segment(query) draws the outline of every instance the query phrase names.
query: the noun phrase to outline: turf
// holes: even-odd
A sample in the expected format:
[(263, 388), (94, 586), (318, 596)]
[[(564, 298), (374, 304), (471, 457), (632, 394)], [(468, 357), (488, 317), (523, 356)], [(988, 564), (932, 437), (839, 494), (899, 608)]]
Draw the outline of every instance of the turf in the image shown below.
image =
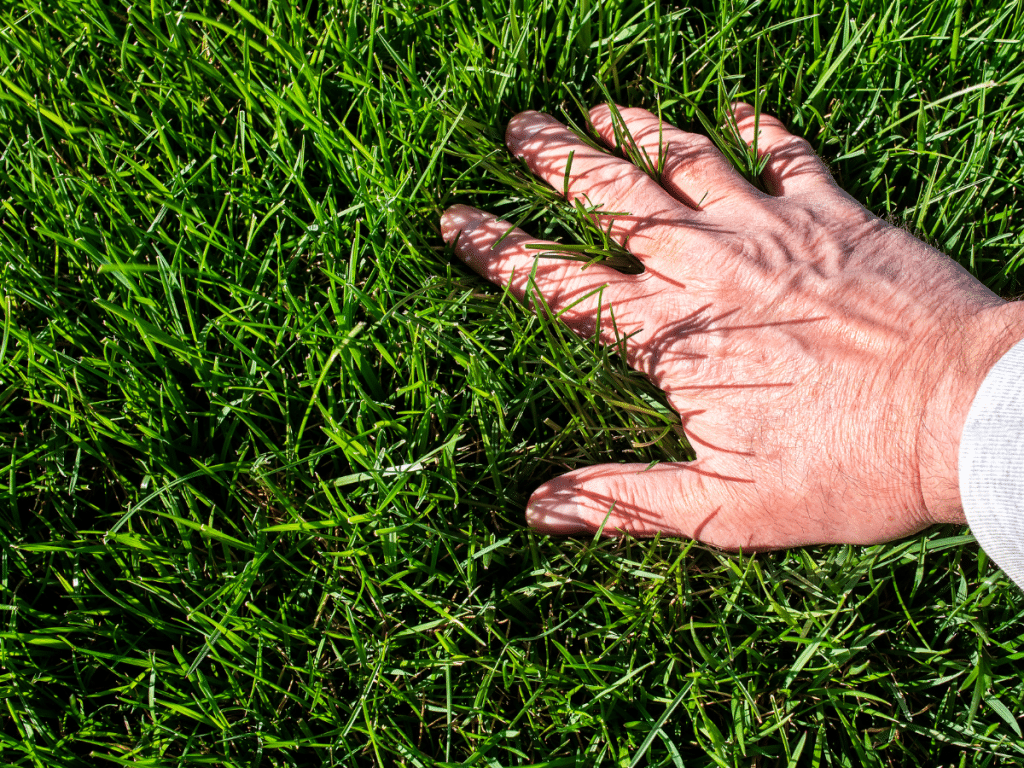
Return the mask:
[(604, 99), (657, 109), (678, 126), (704, 132), (732, 96), (756, 101), (810, 140), (854, 197), (943, 249), (1008, 298), (1019, 290), (1021, 264), (1024, 6), (1020, 2), (830, 3), (817, 0), (695, 4), (529, 0), (422, 3), (27, 0), (0, 9), (0, 540), (1, 763), (21, 766), (594, 765), (778, 766), (1017, 765), (1023, 760), (1021, 594), (960, 529), (947, 528), (886, 546), (813, 548), (750, 556), (724, 554), (691, 542), (546, 538), (526, 530), (521, 512), (532, 487), (560, 472), (597, 461), (686, 459), (689, 451), (663, 398), (611, 353), (580, 340), (469, 273), (441, 243), (437, 217), (448, 203), (474, 203), (521, 222), (534, 233), (600, 249), (577, 216), (503, 150), (503, 124), (519, 110), (543, 109), (583, 125), (580, 106)]

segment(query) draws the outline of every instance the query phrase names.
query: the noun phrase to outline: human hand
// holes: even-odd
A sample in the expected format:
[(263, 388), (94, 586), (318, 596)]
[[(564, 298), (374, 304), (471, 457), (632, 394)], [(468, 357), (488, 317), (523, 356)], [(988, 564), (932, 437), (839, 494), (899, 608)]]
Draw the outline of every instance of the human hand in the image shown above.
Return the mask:
[[(870, 213), (836, 185), (807, 142), (790, 134), (778, 120), (760, 114), (757, 149), (770, 155), (763, 175), (769, 195), (749, 185), (706, 137), (672, 128), (644, 109), (622, 109), (624, 127), (650, 159), (665, 155), (660, 184), (634, 165), (587, 145), (550, 115), (521, 113), (508, 124), (507, 145), (540, 178), (588, 206), (599, 206), (594, 221), (644, 263), (644, 273), (629, 276), (603, 265), (547, 258), (528, 234), (480, 210), (458, 205), (444, 212), (442, 236), (473, 269), (524, 299), (531, 278), (550, 307), (577, 333), (611, 343), (624, 338), (627, 361), (666, 393), (697, 456), (691, 463), (607, 464), (579, 469), (545, 483), (534, 492), (527, 507), (528, 523), (546, 533), (574, 533), (602, 529), (608, 534), (687, 536), (724, 548), (753, 550), (828, 543), (874, 543), (904, 536), (938, 522), (964, 522), (958, 490), (957, 455), (961, 430), (974, 395), (989, 368), (1024, 332), (1021, 305), (1004, 302), (949, 258)], [(612, 112), (603, 105), (590, 112), (605, 144), (615, 146)], [(738, 103), (733, 109), (742, 138), (754, 141), (754, 108)]]

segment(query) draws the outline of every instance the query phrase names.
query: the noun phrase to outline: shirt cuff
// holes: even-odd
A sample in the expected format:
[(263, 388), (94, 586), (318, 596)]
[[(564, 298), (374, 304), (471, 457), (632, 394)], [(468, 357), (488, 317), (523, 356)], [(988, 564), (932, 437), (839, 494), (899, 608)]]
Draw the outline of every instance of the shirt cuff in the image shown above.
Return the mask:
[(972, 403), (960, 441), (958, 464), (960, 493), (964, 513), (972, 532), (985, 552), (1019, 587), (1024, 587), (1024, 417), (1024, 340), (1010, 349), (989, 371)]

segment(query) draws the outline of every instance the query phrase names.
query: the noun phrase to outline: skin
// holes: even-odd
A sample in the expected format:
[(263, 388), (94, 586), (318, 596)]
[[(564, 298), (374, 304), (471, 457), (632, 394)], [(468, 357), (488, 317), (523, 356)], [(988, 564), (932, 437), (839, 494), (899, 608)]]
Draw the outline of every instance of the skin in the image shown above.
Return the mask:
[[(645, 272), (628, 276), (606, 267), (544, 257), (527, 244), (542, 242), (480, 210), (456, 204), (441, 219), (442, 236), (471, 268), (525, 300), (530, 281), (569, 327), (585, 337), (598, 333), (603, 343), (624, 342), (628, 362), (666, 392), (697, 455), (693, 462), (658, 464), (605, 464), (576, 470), (539, 486), (525, 512), (530, 525), (543, 532), (567, 534), (602, 530), (606, 534), (685, 536), (727, 549), (759, 550), (828, 543), (877, 543), (905, 536), (939, 522), (964, 523), (956, 472), (960, 435), (972, 400), (989, 368), (1024, 334), (1022, 306), (999, 298), (948, 257), (873, 215), (838, 187), (806, 141), (789, 133), (778, 119), (761, 114), (757, 150), (770, 156), (763, 178), (770, 195), (751, 187), (706, 137), (661, 124), (660, 140), (666, 163), (659, 183), (628, 162), (586, 145), (557, 120), (540, 112), (524, 112), (511, 120), (507, 133), (508, 148), (535, 174), (561, 192), (571, 151), (568, 197), (615, 215), (594, 214), (596, 222), (643, 263)], [(641, 109), (621, 109), (626, 129), (651, 158), (659, 155), (659, 118)], [(601, 105), (590, 112), (593, 123), (609, 148), (616, 144), (610, 109)], [(756, 128), (752, 106), (732, 105), (742, 137), (751, 144)]]

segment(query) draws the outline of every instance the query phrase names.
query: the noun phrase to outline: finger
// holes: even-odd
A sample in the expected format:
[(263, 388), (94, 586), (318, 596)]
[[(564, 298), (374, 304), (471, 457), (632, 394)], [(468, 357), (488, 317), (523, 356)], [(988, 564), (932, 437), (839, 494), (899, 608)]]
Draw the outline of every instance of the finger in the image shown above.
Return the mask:
[(737, 102), (731, 105), (741, 137), (749, 144), (753, 144), (755, 133), (755, 121), (757, 129), (757, 149), (759, 156), (771, 154), (763, 174), (767, 188), (773, 195), (798, 198), (834, 195), (840, 191), (824, 164), (805, 139), (791, 134), (779, 119), (763, 113), (755, 117), (755, 109), (747, 103)]
[(581, 262), (543, 256), (546, 247), (557, 248), (557, 244), (532, 238), (525, 232), (487, 213), (468, 206), (456, 205), (446, 210), (441, 220), (442, 236), (446, 242), (454, 244), (456, 254), (483, 277), (508, 288), (521, 301), (525, 301), (531, 279), (550, 308), (575, 331), (588, 336), (600, 329), (602, 341), (611, 342), (619, 335), (634, 333), (643, 327), (641, 312), (645, 300), (644, 291), (633, 278), (603, 265), (593, 264), (583, 269)]
[(585, 143), (567, 128), (549, 115), (532, 111), (519, 114), (510, 121), (506, 136), (507, 143), (513, 154), (525, 160), (530, 170), (559, 191), (567, 187), (569, 199), (614, 215), (595, 216), (597, 223), (642, 260), (654, 255), (667, 239), (679, 239), (675, 226), (692, 219), (693, 213), (675, 199), (650, 177), (637, 167)]
[(706, 136), (685, 132), (663, 121), (657, 116), (643, 109), (617, 109), (624, 122), (617, 137), (611, 109), (607, 104), (597, 106), (590, 111), (591, 120), (604, 142), (617, 149), (623, 127), (638, 148), (655, 166), (663, 156), (664, 162), (660, 179), (661, 185), (677, 199), (695, 210), (707, 210), (728, 202), (745, 202), (763, 197), (763, 193), (751, 186)]
[(751, 491), (751, 481), (741, 478), (726, 477), (702, 470), (699, 462), (659, 464), (649, 468), (647, 464), (607, 464), (583, 468), (555, 478), (540, 486), (531, 496), (526, 513), (528, 524), (541, 532), (564, 535), (595, 532), (600, 529), (604, 535), (613, 536), (627, 534), (640, 537), (658, 534), (687, 537), (727, 548), (756, 546), (758, 531), (737, 530)]

